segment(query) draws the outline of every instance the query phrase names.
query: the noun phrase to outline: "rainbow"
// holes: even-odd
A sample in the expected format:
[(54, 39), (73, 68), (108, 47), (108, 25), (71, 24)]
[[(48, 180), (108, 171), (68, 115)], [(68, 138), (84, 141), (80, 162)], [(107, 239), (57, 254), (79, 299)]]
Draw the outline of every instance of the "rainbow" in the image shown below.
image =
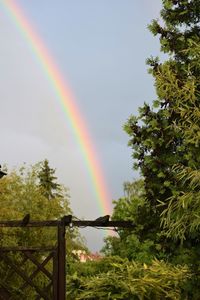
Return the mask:
[(106, 185), (101, 167), (91, 138), (85, 122), (77, 106), (74, 98), (62, 75), (40, 37), (35, 31), (31, 23), (25, 15), (22, 9), (15, 0), (6, 0), (1, 2), (7, 13), (16, 27), (26, 40), (31, 49), (33, 54), (35, 55), (55, 92), (57, 100), (65, 116), (65, 117), (72, 127), (77, 143), (82, 153), (83, 158), (90, 177), (91, 177), (92, 184), (97, 202), (101, 213), (106, 214), (110, 214), (111, 212), (110, 201), (111, 199)]

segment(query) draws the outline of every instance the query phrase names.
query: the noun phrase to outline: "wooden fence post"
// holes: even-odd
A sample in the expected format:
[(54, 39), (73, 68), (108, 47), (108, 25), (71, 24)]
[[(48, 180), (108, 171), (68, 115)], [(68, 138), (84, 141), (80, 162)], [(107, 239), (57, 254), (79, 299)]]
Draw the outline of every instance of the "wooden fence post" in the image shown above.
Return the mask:
[(58, 300), (65, 300), (66, 286), (66, 270), (65, 272), (66, 264), (66, 253), (65, 234), (65, 223), (63, 217), (61, 221), (58, 225), (58, 279), (57, 286)]

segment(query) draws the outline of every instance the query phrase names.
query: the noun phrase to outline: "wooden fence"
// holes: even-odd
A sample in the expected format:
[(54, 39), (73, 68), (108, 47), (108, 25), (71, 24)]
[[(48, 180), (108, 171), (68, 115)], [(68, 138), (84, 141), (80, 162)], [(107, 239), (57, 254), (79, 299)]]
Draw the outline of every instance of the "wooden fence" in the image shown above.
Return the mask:
[[(10, 285), (2, 279), (0, 282), (0, 300), (12, 300), (23, 299), (21, 295), (26, 294), (26, 289), (31, 288), (35, 300), (43, 299), (46, 300), (65, 300), (66, 294), (66, 246), (65, 231), (66, 227), (83, 227), (87, 226), (94, 227), (101, 227), (108, 228), (112, 227), (116, 228), (120, 227), (127, 228), (133, 228), (134, 226), (131, 222), (125, 221), (111, 221), (100, 218), (93, 221), (89, 220), (73, 220), (71, 215), (65, 216), (60, 220), (46, 221), (29, 221), (25, 226), (22, 221), (0, 221), (0, 227), (8, 228), (21, 227), (31, 228), (42, 227), (57, 227), (57, 241), (55, 246), (47, 247), (23, 247), (19, 246), (15, 247), (0, 247), (0, 259), (1, 269), (5, 270), (7, 280), (12, 281), (17, 277), (19, 284), (18, 288), (14, 290), (10, 289)], [(42, 284), (38, 284), (38, 278), (42, 278)], [(29, 265), (28, 271), (25, 266)]]

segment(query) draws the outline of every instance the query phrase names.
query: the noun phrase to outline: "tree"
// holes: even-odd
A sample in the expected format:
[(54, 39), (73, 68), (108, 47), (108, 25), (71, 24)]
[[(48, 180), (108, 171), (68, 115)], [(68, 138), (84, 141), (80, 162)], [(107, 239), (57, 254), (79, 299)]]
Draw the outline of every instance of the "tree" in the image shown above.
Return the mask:
[(136, 161), (134, 167), (139, 167), (144, 178), (146, 195), (148, 200), (159, 217), (164, 207), (157, 205), (160, 203), (165, 203), (168, 198), (183, 192), (186, 187), (183, 182), (177, 178), (178, 169), (173, 167), (180, 164), (184, 167), (198, 167), (200, 161), (198, 144), (198, 140), (192, 141), (188, 136), (196, 135), (193, 127), (193, 132), (186, 130), (187, 126), (185, 121), (187, 117), (186, 110), (191, 112), (199, 111), (199, 57), (198, 50), (199, 34), (199, 8), (200, 0), (186, 1), (179, 1), (165, 0), (163, 3), (163, 9), (161, 13), (164, 23), (162, 27), (155, 19), (149, 27), (155, 36), (160, 34), (161, 50), (170, 56), (169, 60), (159, 64), (158, 59), (149, 58), (148, 62), (151, 66), (150, 71), (155, 79), (155, 85), (158, 98), (154, 103), (154, 109), (152, 109), (146, 104), (141, 108), (139, 117), (131, 117), (124, 128), (131, 137), (130, 144), (134, 150), (133, 156)]
[(125, 127), (126, 132), (130, 135), (131, 139), (129, 144), (134, 150), (133, 156), (135, 160), (135, 167), (139, 167), (144, 178), (147, 197), (153, 206), (158, 210), (158, 201), (164, 201), (168, 198), (173, 195), (173, 192), (182, 189), (182, 185), (177, 180), (177, 172), (173, 168), (175, 164), (182, 164), (185, 166), (198, 166), (200, 161), (198, 150), (194, 143), (189, 143), (180, 127), (177, 123), (184, 121), (186, 117), (181, 110), (185, 107), (198, 107), (198, 100), (194, 100), (194, 93), (198, 93), (199, 70), (197, 62), (199, 57), (197, 47), (199, 40), (199, 13), (200, 0), (184, 1), (164, 0), (161, 15), (165, 24), (162, 27), (155, 19), (149, 27), (154, 35), (160, 35), (161, 50), (169, 54), (170, 59), (160, 64), (158, 58), (147, 60), (151, 67), (150, 72), (154, 77), (156, 90), (158, 97), (154, 104), (154, 110), (147, 104), (140, 108), (140, 113), (138, 117), (131, 116)]
[[(52, 220), (61, 219), (62, 216), (72, 214), (69, 200), (68, 189), (59, 184), (59, 197), (55, 196), (51, 198), (51, 201), (46, 197), (38, 183), (38, 173), (40, 169), (40, 164), (37, 164), (31, 167), (26, 167), (24, 166), (18, 170), (9, 171), (7, 176), (0, 180), (0, 203), (1, 207), (0, 214), (0, 220), (22, 220), (25, 215), (29, 212), (31, 220)], [(57, 240), (57, 228), (32, 228), (25, 227), (21, 228), (0, 228), (0, 247), (37, 247), (41, 248), (46, 247), (55, 247)], [(7, 286), (13, 293), (15, 299), (35, 299), (32, 288), (26, 288), (26, 290), (18, 291), (17, 287), (22, 286), (24, 282), (1, 260), (0, 263), (0, 285)], [(73, 260), (72, 253), (72, 249), (79, 249), (85, 247), (81, 238), (77, 230), (71, 230), (66, 227), (66, 237), (68, 262), (69, 260)], [(29, 261), (23, 265), (28, 275), (34, 271), (33, 265)], [(46, 279), (47, 280), (46, 276), (41, 275), (41, 276), (36, 277), (37, 285), (42, 285)], [(11, 252), (10, 257), (15, 261), (21, 261), (19, 253)], [(44, 252), (37, 253), (37, 259), (43, 261), (44, 259)], [(44, 267), (52, 269), (52, 260)]]
[(61, 186), (56, 182), (57, 178), (55, 175), (55, 169), (50, 168), (49, 163), (47, 159), (46, 159), (41, 163), (41, 167), (38, 173), (39, 182), (39, 186), (40, 186), (45, 197), (50, 200), (56, 197), (58, 197), (60, 196)]
[(152, 218), (157, 219), (156, 230), (163, 241), (163, 245), (167, 243), (171, 261), (185, 260), (196, 275), (197, 280), (193, 286), (192, 299), (196, 299), (194, 290), (198, 291), (199, 287), (197, 284), (199, 271), (198, 255), (199, 251), (200, 208), (199, 182), (200, 148), (200, 137), (199, 133), (200, 125), (200, 57), (199, 53), (200, 31), (200, 0), (163, 0), (163, 7), (161, 14), (163, 21), (161, 26), (155, 19), (149, 27), (152, 33), (160, 37), (161, 51), (168, 55), (169, 59), (161, 63), (158, 58), (149, 58), (150, 72), (154, 76), (157, 98), (153, 103), (153, 109), (146, 102), (140, 109), (139, 117), (131, 116), (124, 128), (130, 137), (129, 145), (134, 149), (133, 156), (135, 163), (135, 167), (139, 168), (144, 179), (146, 198), (151, 208)]
[(139, 180), (132, 182), (124, 182), (124, 196), (116, 201), (113, 201), (114, 207), (113, 209), (112, 220), (127, 220), (132, 221), (134, 225), (134, 229), (117, 229), (118, 236), (110, 236), (105, 239), (105, 245), (101, 251), (108, 256), (117, 255), (121, 257), (126, 258), (144, 263), (151, 263), (152, 259), (156, 257), (161, 259), (161, 258), (165, 257), (165, 253), (161, 246), (159, 242), (159, 237), (157, 233), (156, 228), (154, 224), (157, 224), (157, 220), (152, 217), (151, 210), (149, 203), (146, 201), (143, 180)]

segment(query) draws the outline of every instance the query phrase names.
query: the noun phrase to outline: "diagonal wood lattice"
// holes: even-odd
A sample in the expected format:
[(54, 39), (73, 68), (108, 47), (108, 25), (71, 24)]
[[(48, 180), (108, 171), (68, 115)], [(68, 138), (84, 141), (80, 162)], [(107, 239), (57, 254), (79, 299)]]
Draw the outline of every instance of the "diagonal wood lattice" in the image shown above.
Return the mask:
[[(57, 229), (56, 247), (48, 246), (36, 247), (23, 247), (19, 246), (11, 247), (0, 247), (0, 267), (1, 271), (0, 286), (0, 300), (24, 300), (31, 299), (38, 300), (42, 299), (47, 300), (64, 300), (66, 291), (65, 290), (66, 280), (65, 267), (66, 251), (65, 228), (66, 224), (69, 224), (70, 217), (65, 216), (61, 221), (37, 222), (28, 224), (27, 229), (38, 227), (44, 228), (45, 227), (56, 227)], [(16, 221), (5, 221), (0, 222), (0, 227), (6, 228), (23, 227), (22, 222)]]
[[(42, 299), (47, 300), (56, 299), (55, 295), (56, 291), (55, 286), (56, 288), (56, 270), (55, 268), (57, 260), (57, 249), (52, 249), (49, 254), (44, 253), (44, 249), (31, 250), (33, 249), (22, 249), (0, 249), (0, 255), (1, 267), (5, 266), (7, 269), (7, 277), (11, 282), (14, 277), (18, 277), (19, 286), (17, 290), (13, 291), (9, 291), (6, 286), (6, 282), (0, 284), (0, 299), (8, 300), (15, 299), (23, 299), (23, 295), (26, 300), (29, 292), (32, 298), (37, 299)], [(38, 257), (34, 256), (39, 252), (43, 252), (42, 261), (39, 261)], [(43, 283), (39, 285), (36, 283), (38, 276), (38, 274)], [(16, 258), (16, 252), (19, 252), (17, 256)], [(21, 257), (21, 260), (18, 258)], [(51, 272), (48, 270), (51, 269)]]
[[(42, 221), (31, 221), (25, 225), (26, 229), (31, 228), (57, 227), (57, 238), (56, 247), (19, 247), (21, 246), (6, 248), (0, 247), (0, 268), (4, 275), (4, 278), (0, 280), (0, 300), (24, 300), (31, 299), (38, 300), (42, 299), (47, 300), (66, 300), (66, 251), (65, 228), (74, 226), (79, 227), (90, 227), (107, 228), (111, 227), (116, 229), (116, 228), (120, 227), (132, 229), (135, 226), (129, 221), (109, 221), (109, 218), (101, 217), (93, 221), (91, 220), (73, 220), (71, 215), (65, 216), (60, 220)], [(0, 228), (15, 228), (24, 227), (22, 221), (0, 221)], [(12, 287), (12, 281), (17, 282), (19, 287)]]

